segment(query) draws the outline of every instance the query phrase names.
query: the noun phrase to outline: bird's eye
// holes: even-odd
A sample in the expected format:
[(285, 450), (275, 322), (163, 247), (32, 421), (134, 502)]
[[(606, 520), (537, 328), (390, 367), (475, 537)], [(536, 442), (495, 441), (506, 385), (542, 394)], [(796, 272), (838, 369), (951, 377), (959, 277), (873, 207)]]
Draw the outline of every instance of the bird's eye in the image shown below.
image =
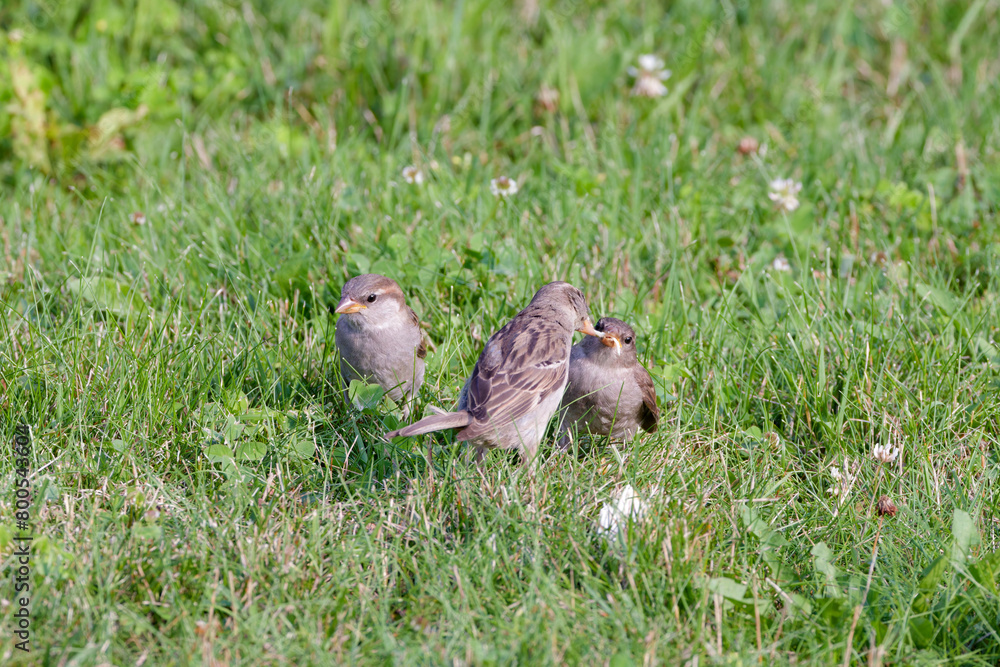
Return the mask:
[(377, 294), (373, 293), (367, 297), (367, 302), (371, 303), (375, 302), (377, 298)]
[(624, 343), (627, 344), (631, 344), (633, 339), (632, 338), (631, 336), (628, 336), (624, 338)]

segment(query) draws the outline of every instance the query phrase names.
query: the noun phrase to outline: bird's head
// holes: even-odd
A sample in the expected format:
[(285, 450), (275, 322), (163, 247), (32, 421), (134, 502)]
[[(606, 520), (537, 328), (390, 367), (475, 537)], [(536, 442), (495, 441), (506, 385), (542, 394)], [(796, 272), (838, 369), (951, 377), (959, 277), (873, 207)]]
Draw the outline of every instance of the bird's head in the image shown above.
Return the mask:
[(600, 341), (603, 345), (613, 350), (616, 356), (620, 357), (624, 355), (628, 358), (636, 358), (635, 337), (635, 332), (628, 324), (616, 318), (606, 317), (600, 319), (595, 328), (604, 335)]
[(333, 313), (351, 316), (359, 316), (367, 319), (390, 315), (399, 311), (405, 303), (405, 297), (400, 287), (394, 280), (378, 274), (365, 274), (354, 277), (343, 286), (340, 300), (337, 306), (331, 309)]

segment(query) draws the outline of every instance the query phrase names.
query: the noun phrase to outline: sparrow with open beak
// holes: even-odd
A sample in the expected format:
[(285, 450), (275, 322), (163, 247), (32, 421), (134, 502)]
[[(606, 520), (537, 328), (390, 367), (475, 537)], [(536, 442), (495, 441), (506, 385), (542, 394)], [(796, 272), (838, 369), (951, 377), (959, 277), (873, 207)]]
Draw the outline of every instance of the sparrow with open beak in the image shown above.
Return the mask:
[(526, 463), (534, 457), (547, 425), (560, 403), (569, 377), (569, 362), (574, 330), (599, 338), (603, 336), (591, 323), (583, 293), (566, 282), (552, 282), (539, 289), (527, 307), (489, 339), (461, 393), (456, 411), (428, 416), (406, 427), (387, 434), (386, 438), (417, 435), (449, 428), (458, 428), (457, 439), (475, 447), (478, 461), (491, 448), (519, 449)]
[(615, 318), (601, 318), (595, 328), (605, 334), (601, 339), (586, 338), (572, 348), (568, 384), (562, 400), (559, 447), (568, 448), (572, 432), (611, 437), (615, 439), (631, 439), (640, 428), (650, 433), (657, 431), (659, 415), (654, 384), (648, 372), (638, 361), (635, 343), (635, 333), (629, 325)]
[(410, 404), (417, 393), (424, 377), (426, 348), (421, 333), (417, 316), (407, 304), (401, 288), (394, 280), (378, 274), (364, 274), (352, 278), (343, 287), (340, 302), (332, 312), (342, 315), (337, 322), (335, 341), (340, 357), (340, 367), (345, 386), (355, 379), (381, 386), (394, 401), (403, 403), (404, 418), (408, 417)]

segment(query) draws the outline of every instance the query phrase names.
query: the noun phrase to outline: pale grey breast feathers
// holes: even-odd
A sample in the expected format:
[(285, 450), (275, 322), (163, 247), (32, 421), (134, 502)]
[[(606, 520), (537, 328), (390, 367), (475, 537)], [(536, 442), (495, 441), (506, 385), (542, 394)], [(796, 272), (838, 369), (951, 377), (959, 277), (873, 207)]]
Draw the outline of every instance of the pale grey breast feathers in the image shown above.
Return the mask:
[(419, 320), (413, 310), (407, 305), (402, 291), (395, 281), (377, 274), (365, 274), (353, 278), (344, 285), (340, 301), (334, 312), (342, 315), (337, 324), (335, 341), (341, 357), (341, 371), (346, 383), (355, 378), (376, 383), (384, 388), (394, 400), (400, 400), (404, 393), (411, 396), (416, 393), (423, 380), (426, 349), (419, 326)]
[(647, 432), (656, 432), (659, 416), (654, 383), (648, 372), (638, 361), (635, 343), (635, 333), (628, 324), (614, 318), (602, 318), (595, 327), (606, 335), (603, 339), (587, 338), (573, 348), (570, 365), (569, 383), (562, 401), (564, 431), (572, 428), (597, 435), (610, 435), (616, 438), (630, 438), (640, 427)]

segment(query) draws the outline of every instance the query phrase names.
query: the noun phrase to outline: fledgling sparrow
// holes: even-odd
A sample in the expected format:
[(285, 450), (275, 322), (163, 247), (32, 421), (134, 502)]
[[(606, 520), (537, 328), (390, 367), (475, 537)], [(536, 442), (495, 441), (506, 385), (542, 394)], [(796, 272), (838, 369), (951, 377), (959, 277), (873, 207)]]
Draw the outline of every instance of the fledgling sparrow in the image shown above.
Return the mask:
[(534, 457), (547, 425), (560, 403), (569, 375), (569, 360), (574, 330), (596, 337), (602, 336), (591, 323), (585, 298), (578, 289), (565, 282), (552, 282), (540, 288), (527, 306), (507, 324), (490, 337), (461, 393), (456, 411), (428, 416), (406, 427), (387, 434), (386, 438), (417, 435), (448, 428), (458, 428), (457, 440), (467, 442), (476, 449), (477, 460), (481, 460), (486, 451), (493, 448), (510, 449), (519, 448), (526, 463)]
[(659, 416), (653, 379), (637, 359), (635, 332), (629, 325), (618, 319), (607, 317), (599, 320), (595, 328), (605, 334), (602, 339), (586, 338), (572, 348), (569, 370), (569, 382), (562, 399), (559, 447), (568, 448), (572, 432), (611, 437), (615, 439), (631, 439), (640, 428), (650, 433), (657, 431)]
[(340, 302), (332, 312), (341, 315), (336, 325), (335, 342), (340, 355), (340, 367), (345, 386), (355, 379), (381, 386), (392, 400), (403, 403), (404, 418), (409, 416), (409, 408), (424, 379), (426, 347), (422, 337), (417, 316), (407, 304), (401, 288), (394, 280), (378, 274), (363, 274), (350, 279), (343, 287)]

